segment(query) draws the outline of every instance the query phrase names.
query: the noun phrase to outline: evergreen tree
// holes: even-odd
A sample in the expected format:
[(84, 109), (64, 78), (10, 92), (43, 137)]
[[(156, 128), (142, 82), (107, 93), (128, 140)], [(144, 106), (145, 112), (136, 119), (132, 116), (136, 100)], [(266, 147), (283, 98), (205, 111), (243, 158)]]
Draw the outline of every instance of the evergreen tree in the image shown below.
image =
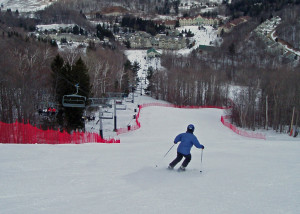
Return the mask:
[(80, 29), (78, 25), (75, 25), (73, 28), (73, 34), (78, 35), (80, 33)]
[[(81, 58), (80, 58), (76, 61), (75, 65), (72, 66), (70, 76), (71, 81), (77, 83), (75, 84), (79, 84), (80, 89), (79, 87), (78, 95), (84, 96), (88, 99), (90, 92), (90, 81), (88, 73), (88, 70), (85, 64)], [(65, 110), (65, 115), (67, 123), (67, 127), (72, 130), (76, 129), (77, 128), (81, 129), (84, 128), (84, 122), (82, 119), (83, 114), (85, 109), (81, 108), (68, 108), (66, 112)]]
[[(59, 87), (61, 79), (62, 71), (64, 65), (64, 61), (62, 57), (58, 54), (54, 59), (52, 63), (51, 62), (52, 76), (52, 83), (55, 93), (56, 100), (61, 100), (62, 97), (60, 97), (59, 92), (60, 91), (59, 88), (61, 87)], [(59, 102), (60, 104), (62, 103), (60, 102)]]
[(135, 60), (132, 66), (133, 75), (134, 81), (134, 83), (135, 85), (137, 80), (138, 82), (138, 72), (140, 69), (141, 68), (139, 63), (136, 61)]
[(135, 60), (132, 66), (132, 69), (134, 73), (135, 76), (139, 75), (138, 74), (138, 72), (140, 69), (141, 68), (139, 63), (136, 61)]
[(81, 58), (79, 58), (72, 67), (72, 76), (76, 82), (77, 83), (79, 83), (80, 89), (79, 94), (88, 98), (90, 94), (90, 80), (87, 67), (86, 66), (84, 62)]
[(62, 104), (63, 92), (64, 89), (62, 88), (65, 84), (64, 85), (65, 82), (63, 78), (64, 62), (63, 58), (58, 54), (54, 59), (51, 64), (52, 75), (52, 83), (55, 95), (56, 100), (59, 104), (57, 118), (57, 123), (62, 127), (64, 127), (63, 112)]
[(123, 80), (122, 87), (124, 91), (124, 93), (129, 94), (130, 90), (131, 92), (130, 86), (133, 80), (132, 79), (132, 65), (130, 61), (128, 59), (124, 64), (125, 75), (124, 76)]
[(62, 105), (62, 100), (64, 95), (76, 94), (76, 90), (75, 85), (78, 84), (79, 86), (78, 95), (88, 98), (90, 94), (90, 81), (88, 73), (88, 69), (80, 57), (72, 67), (69, 63), (64, 63), (64, 60), (58, 54), (53, 61), (51, 65), (52, 71), (53, 84), (56, 94), (56, 98), (59, 104), (60, 104), (59, 111), (57, 118), (57, 122), (63, 127), (70, 131), (77, 129), (84, 129), (84, 123), (82, 119), (84, 108), (64, 108)]

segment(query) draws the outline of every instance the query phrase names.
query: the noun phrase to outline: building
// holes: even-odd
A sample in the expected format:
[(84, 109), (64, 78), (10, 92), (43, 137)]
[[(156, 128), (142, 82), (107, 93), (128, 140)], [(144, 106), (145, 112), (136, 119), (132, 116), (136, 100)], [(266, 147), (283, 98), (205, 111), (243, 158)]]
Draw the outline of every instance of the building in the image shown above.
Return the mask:
[(147, 50), (147, 58), (161, 57), (160, 56), (162, 55), (153, 48), (151, 48)]
[(154, 37), (147, 33), (143, 32), (137, 32), (129, 37), (128, 40), (130, 43), (131, 48), (136, 49), (145, 49), (154, 48), (161, 49), (178, 50), (186, 47), (186, 38), (182, 37), (171, 36), (161, 35), (159, 34)]
[(209, 18), (203, 17), (200, 15), (196, 15), (198, 16), (190, 17), (183, 17), (179, 18), (179, 25), (182, 26), (193, 26), (210, 25), (219, 25), (220, 21), (220, 19), (218, 18)]
[(238, 18), (230, 21), (223, 25), (219, 27), (218, 32), (219, 36), (220, 35), (222, 31), (226, 33), (228, 33), (232, 31), (235, 27), (243, 23), (247, 22), (252, 18), (248, 16), (244, 16), (239, 18)]
[(175, 29), (176, 23), (178, 21), (174, 20), (166, 20), (164, 23), (164, 26), (165, 24), (166, 28), (171, 29)]
[(110, 16), (111, 18), (111, 16), (115, 17), (118, 16), (122, 16), (128, 13), (128, 12), (129, 11), (124, 8), (120, 6), (114, 6), (105, 8), (101, 11), (101, 15), (106, 16)]

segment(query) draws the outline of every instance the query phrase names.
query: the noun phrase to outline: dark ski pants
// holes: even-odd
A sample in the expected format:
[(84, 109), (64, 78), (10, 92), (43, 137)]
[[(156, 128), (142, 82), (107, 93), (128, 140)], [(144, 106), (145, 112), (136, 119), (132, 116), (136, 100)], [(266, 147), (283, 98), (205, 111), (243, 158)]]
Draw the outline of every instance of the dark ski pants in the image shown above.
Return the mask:
[(184, 156), (185, 158), (185, 159), (182, 164), (183, 167), (187, 167), (187, 166), (191, 160), (191, 154), (187, 155), (182, 154), (178, 152), (177, 153), (177, 157), (169, 164), (172, 168), (176, 166), (176, 164), (177, 164), (181, 161)]

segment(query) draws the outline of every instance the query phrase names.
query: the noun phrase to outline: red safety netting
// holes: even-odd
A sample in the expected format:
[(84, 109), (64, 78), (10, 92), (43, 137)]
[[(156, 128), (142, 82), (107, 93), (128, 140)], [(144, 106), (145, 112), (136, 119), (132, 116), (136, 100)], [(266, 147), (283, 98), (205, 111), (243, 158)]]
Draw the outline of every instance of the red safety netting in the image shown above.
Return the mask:
[[(117, 130), (117, 135), (125, 133), (139, 129), (141, 126), (139, 119), (141, 109), (145, 107), (155, 106), (168, 107), (179, 108), (192, 109), (209, 108), (226, 109), (230, 109), (231, 107), (208, 106), (183, 106), (171, 104), (155, 103), (149, 103), (145, 104), (139, 105), (139, 110), (137, 115), (136, 116), (136, 123), (135, 125), (127, 126), (127, 128), (121, 128)], [(237, 127), (230, 123), (224, 120), (229, 118), (227, 117), (229, 116), (221, 116), (221, 121), (223, 125), (229, 128), (236, 133), (242, 136), (253, 138), (264, 139), (266, 139), (265, 135), (264, 135), (260, 133), (250, 133), (243, 130), (238, 129)]]
[(100, 135), (96, 133), (83, 132), (75, 131), (70, 134), (65, 131), (61, 132), (57, 130), (43, 130), (28, 124), (21, 123), (17, 122), (9, 124), (0, 122), (0, 143), (25, 144), (79, 144), (91, 142), (102, 143), (120, 143), (120, 140), (112, 139), (102, 139)]
[(260, 133), (249, 132), (242, 130), (238, 129), (237, 127), (230, 123), (225, 120), (230, 118), (230, 116), (226, 115), (228, 116), (221, 116), (221, 121), (223, 125), (229, 128), (234, 132), (242, 136), (252, 138), (262, 139), (266, 140), (266, 139), (265, 135), (264, 135)]
[(117, 129), (117, 135), (125, 133), (139, 129), (141, 126), (139, 121), (140, 111), (143, 108), (153, 106), (167, 107), (178, 108), (192, 109), (207, 108), (214, 108), (223, 109), (227, 109), (228, 107), (207, 106), (187, 106), (170, 104), (162, 103), (147, 103), (145, 104), (139, 105), (139, 110), (137, 115), (136, 116), (136, 121), (135, 119), (136, 124), (134, 125), (129, 125), (125, 128), (123, 128)]
[(226, 109), (228, 109), (228, 107), (211, 106), (192, 106), (176, 105), (172, 104), (158, 103), (148, 103), (140, 105), (140, 108), (152, 106), (158, 106), (167, 107), (180, 108), (191, 109), (208, 108)]

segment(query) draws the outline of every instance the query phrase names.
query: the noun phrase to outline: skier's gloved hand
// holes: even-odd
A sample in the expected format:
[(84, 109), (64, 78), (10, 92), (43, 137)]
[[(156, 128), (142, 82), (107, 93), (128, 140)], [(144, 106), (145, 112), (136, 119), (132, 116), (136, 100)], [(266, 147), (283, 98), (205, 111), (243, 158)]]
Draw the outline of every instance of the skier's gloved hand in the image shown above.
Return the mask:
[(204, 149), (204, 146), (202, 146), (202, 149)]

